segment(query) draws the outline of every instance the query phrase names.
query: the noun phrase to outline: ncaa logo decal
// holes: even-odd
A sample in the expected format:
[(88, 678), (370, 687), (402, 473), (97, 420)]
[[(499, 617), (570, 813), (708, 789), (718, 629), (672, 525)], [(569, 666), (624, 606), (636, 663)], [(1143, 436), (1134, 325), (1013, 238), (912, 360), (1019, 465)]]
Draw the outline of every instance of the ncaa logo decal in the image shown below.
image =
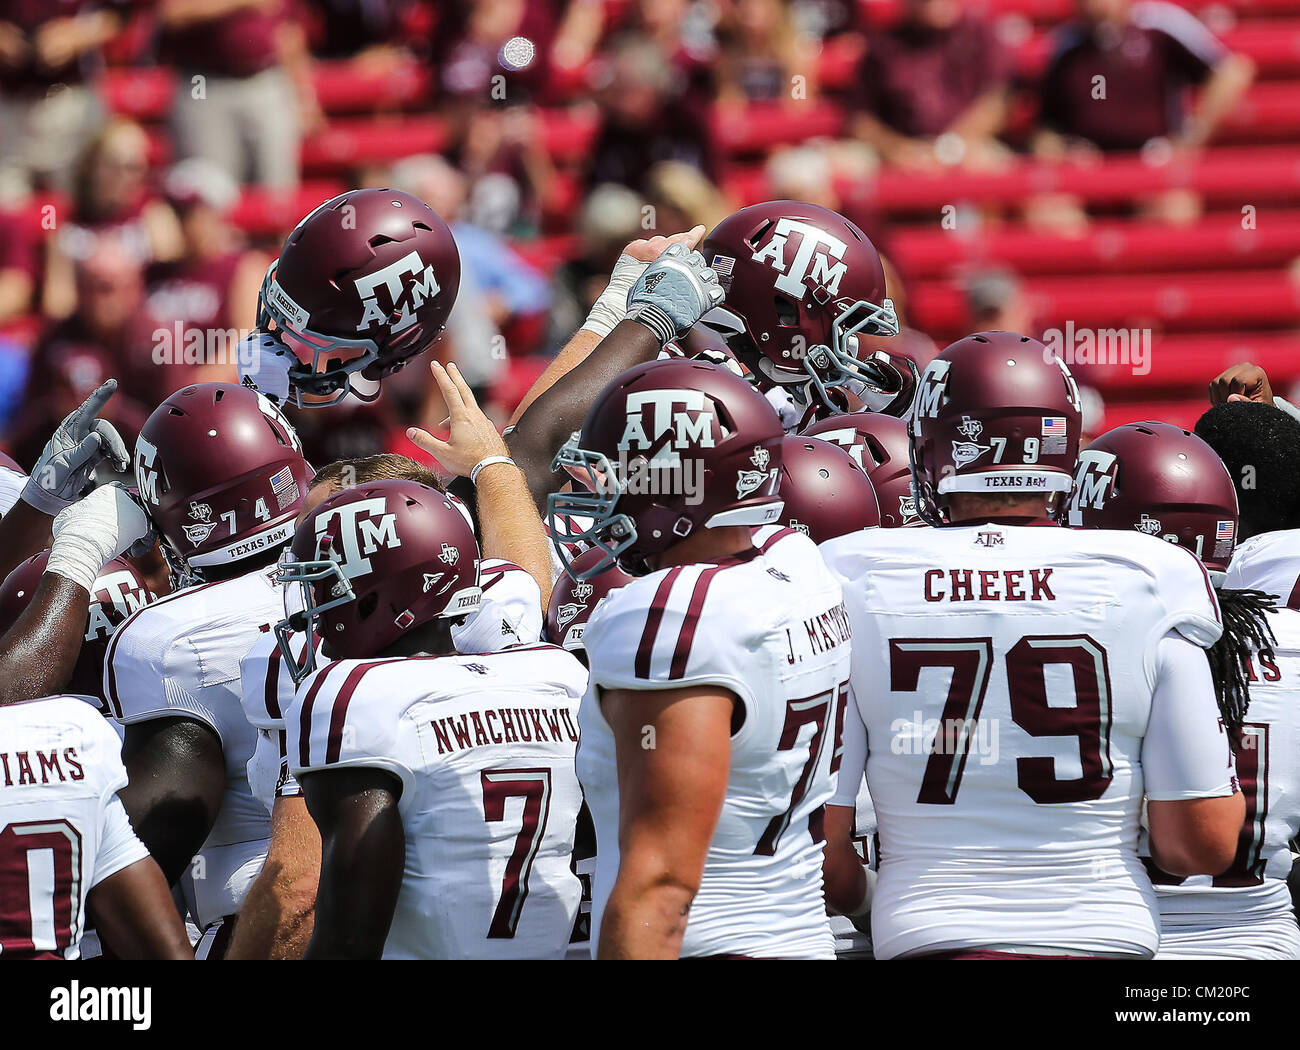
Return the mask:
[[(358, 332), (371, 328), (377, 323), (388, 323), (392, 318), (392, 312), (397, 312), (397, 317), (391, 326), (391, 333), (396, 334), (411, 326), (416, 320), (414, 312), (441, 291), (432, 266), (426, 266), (418, 252), (413, 250), (403, 258), (370, 274), (355, 279), (354, 283), (363, 306), (363, 314), (356, 328)], [(376, 293), (380, 286), (384, 287), (392, 310), (388, 314), (380, 308)], [(403, 304), (404, 280), (407, 276), (417, 278), (409, 287), (410, 304)]]
[(716, 447), (713, 432), (715, 417), (706, 395), (702, 391), (682, 389), (662, 389), (634, 392), (627, 395), (626, 404), (627, 420), (618, 447), (623, 452), (654, 452), (649, 465), (659, 467), (680, 466), (679, 452), (687, 449)]
[[(841, 261), (847, 249), (846, 242), (813, 225), (792, 218), (781, 218), (776, 221), (772, 234), (766, 244), (752, 255), (752, 262), (765, 262), (781, 274), (774, 283), (777, 289), (800, 301), (804, 300), (811, 287), (824, 289), (832, 298), (838, 297), (840, 283), (847, 270), (847, 264)], [(799, 242), (793, 258), (787, 261), (787, 242), (792, 234), (799, 234)]]
[(952, 441), (952, 457), (957, 468), (960, 469), (972, 463), (989, 450), (991, 446), (985, 446), (979, 445), (972, 441), (962, 442)]
[(195, 548), (207, 540), (216, 527), (216, 522), (206, 522), (198, 524), (188, 524), (181, 526), (186, 537)]
[(441, 546), (441, 552), (438, 556), (439, 560), (450, 566), (453, 566), (459, 561), (460, 555), (459, 549), (444, 541)]
[(736, 490), (738, 499), (744, 498), (760, 489), (769, 478), (774, 478), (778, 472), (774, 469), (769, 472), (758, 470), (739, 470), (737, 474), (737, 481)]
[(557, 611), (557, 623), (562, 631), (582, 610), (584, 606), (577, 603), (567, 603), (560, 605)]
[(910, 522), (914, 520), (919, 520), (919, 516), (916, 509), (916, 501), (915, 497), (911, 495), (899, 496), (899, 512), (901, 519), (901, 524), (905, 526)]

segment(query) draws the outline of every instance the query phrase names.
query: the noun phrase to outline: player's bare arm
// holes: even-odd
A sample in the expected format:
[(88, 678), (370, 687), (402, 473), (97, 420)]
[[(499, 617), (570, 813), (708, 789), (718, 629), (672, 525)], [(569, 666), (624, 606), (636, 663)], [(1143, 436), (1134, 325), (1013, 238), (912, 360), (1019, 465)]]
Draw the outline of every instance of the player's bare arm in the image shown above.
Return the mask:
[(320, 835), (302, 796), (276, 798), (272, 811), (270, 843), (266, 861), (243, 901), (226, 959), (294, 960), (303, 958), (313, 932), (321, 859)]
[(190, 718), (168, 717), (128, 725), (122, 755), (130, 781), (119, 793), (137, 834), (158, 863), (169, 884), (174, 884), (204, 843), (215, 822), (226, 787), (226, 774), (220, 738), (212, 728)]
[(1177, 876), (1218, 875), (1232, 864), (1245, 811), (1244, 795), (1239, 792), (1231, 796), (1173, 801), (1147, 801), (1147, 812), (1152, 858), (1162, 870)]
[(398, 807), (402, 787), (393, 775), (377, 769), (343, 769), (305, 774), (300, 781), (309, 810), (322, 834), (322, 863), (314, 929), (304, 957), (308, 959), (380, 959), (388, 935), (402, 881), (405, 853), (405, 835)]
[(855, 811), (853, 807), (828, 804), (825, 809), (824, 826), (825, 842), (823, 862), (823, 881), (828, 911), (852, 916), (862, 911), (866, 902), (868, 886), (866, 869), (852, 844)]
[[(703, 234), (702, 226), (683, 234), (631, 243), (620, 260), (631, 260), (624, 273), (632, 278), (629, 289), (622, 293), (626, 314), (584, 358), (539, 380), (550, 384), (519, 417), (509, 438), (511, 453), (525, 473), (539, 509), (545, 506), (545, 496), (558, 488), (565, 478), (552, 472), (553, 455), (581, 425), (592, 402), (611, 380), (631, 367), (654, 359), (667, 343), (686, 334), (707, 311), (722, 301), (723, 293), (715, 274), (693, 248)], [(666, 275), (646, 286), (652, 271)], [(651, 262), (638, 273), (634, 270), (644, 262)]]
[(0, 704), (57, 694), (67, 685), (76, 664), (85, 635), (91, 589), (101, 568), (150, 531), (144, 513), (124, 489), (116, 485), (103, 487), (60, 513), (54, 524), (55, 539), (41, 581), (31, 602), (0, 642)]
[(193, 952), (165, 878), (153, 857), (145, 857), (101, 881), (88, 894), (87, 907), (103, 942), (111, 947), (114, 957), (125, 959), (193, 960)]
[(468, 478), (474, 483), (484, 558), (500, 558), (513, 562), (533, 576), (541, 590), (543, 606), (549, 599), (552, 583), (549, 545), (537, 508), (530, 497), (526, 476), (510, 459), (506, 442), (483, 412), (455, 364), (448, 369), (436, 361), (429, 366), (449, 411), (450, 432), (445, 442), (414, 426), (406, 432), (414, 443), (437, 458), (440, 464), (460, 477)]
[(611, 690), (603, 696), (602, 711), (616, 738), (620, 806), (620, 868), (603, 917), (597, 958), (678, 959), (692, 900), (700, 885), (708, 850), (725, 798), (730, 762), (730, 740), (735, 694), (719, 687), (697, 687), (651, 691)]

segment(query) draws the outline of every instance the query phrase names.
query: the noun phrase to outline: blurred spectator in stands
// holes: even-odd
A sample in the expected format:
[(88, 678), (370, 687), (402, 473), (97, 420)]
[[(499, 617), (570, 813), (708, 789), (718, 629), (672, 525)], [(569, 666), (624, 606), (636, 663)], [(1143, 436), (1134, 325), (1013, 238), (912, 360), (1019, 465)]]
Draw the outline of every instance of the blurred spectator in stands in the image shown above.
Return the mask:
[(40, 269), (39, 255), (34, 231), (36, 218), (23, 212), (0, 210), (0, 326), (18, 319), (30, 311), (33, 305), (33, 295)]
[(964, 12), (958, 0), (904, 0), (902, 18), (897, 25), (871, 38), (859, 69), (850, 127), (856, 136), (876, 149), (888, 164), (920, 170), (954, 166), (983, 167), (1001, 163), (1009, 153), (997, 137), (1006, 123), (1009, 105), (1010, 60), (989, 23), (975, 13)]
[(638, 39), (654, 46), (666, 57), (682, 95), (697, 98), (703, 101), (712, 99), (716, 91), (715, 75), (718, 57), (716, 25), (719, 15), (717, 6), (707, 0), (634, 0), (625, 9), (622, 16), (611, 19), (609, 36), (611, 40)]
[[(1079, 17), (1055, 31), (1053, 53), (1041, 87), (1041, 118), (1045, 126), (1035, 142), (1038, 152), (1050, 155), (1066, 151), (1077, 140), (1103, 150), (1135, 150), (1163, 138), (1176, 150), (1194, 150), (1204, 145), (1241, 99), (1254, 77), (1253, 63), (1244, 56), (1233, 54), (1187, 9), (1168, 2), (1131, 2), (1127, 0), (1078, 0)], [(1193, 108), (1187, 104), (1187, 88), (1201, 86), (1199, 100)]]
[(541, 222), (543, 206), (551, 192), (555, 174), (535, 107), (517, 100), (512, 103), (495, 103), (486, 97), (462, 96), (447, 108), (450, 139), (446, 157), (465, 175), (471, 188), (465, 215), (476, 225), (498, 234), (516, 236), (535, 234)]
[(677, 160), (699, 168), (713, 183), (718, 181), (719, 169), (714, 140), (700, 106), (687, 104), (676, 92), (677, 86), (668, 58), (657, 46), (631, 37), (617, 44), (607, 58), (598, 92), (602, 121), (595, 141), (591, 147), (585, 177), (587, 187), (609, 182), (643, 190), (645, 177), (656, 161)]
[(700, 224), (710, 229), (728, 216), (735, 208), (719, 188), (694, 167), (677, 161), (664, 161), (651, 168), (646, 179), (647, 201), (653, 209), (653, 226), (645, 236), (656, 234), (669, 235), (678, 231), (689, 230)]
[(551, 0), (445, 0), (434, 40), (434, 68), (438, 71), (441, 89), (448, 94), (486, 100), (507, 100), (517, 95), (535, 99), (543, 98), (549, 83), (549, 54), (561, 17), (560, 4)]
[[(1254, 65), (1247, 57), (1230, 53), (1192, 13), (1171, 3), (1122, 0), (1079, 0), (1079, 17), (1056, 30), (1052, 57), (1041, 86), (1041, 129), (1034, 138), (1034, 153), (1046, 159), (1090, 155), (1102, 151), (1144, 149), (1154, 162), (1199, 151), (1243, 97), (1254, 76)], [(1199, 198), (1189, 190), (1177, 189), (1138, 202), (1140, 212), (1152, 218), (1185, 225), (1196, 220), (1201, 211)], [(1063, 200), (1031, 217), (1039, 225), (1079, 228), (1079, 204)], [(1199, 99), (1194, 107), (1188, 107), (1187, 91), (1199, 84)]]
[(965, 280), (966, 299), (968, 315), (966, 329), (971, 332), (988, 331), (1007, 331), (1033, 336), (1038, 335), (1033, 314), (1018, 277), (1011, 271), (1002, 267), (972, 272)]
[(160, 0), (158, 11), (163, 57), (178, 69), (171, 119), (176, 158), (201, 157), (226, 169), (233, 179), (280, 189), (295, 187), (299, 180), (300, 140), (323, 126), (324, 118), (318, 103), (303, 29), (289, 16), (287, 0)]
[[(450, 225), (461, 258), (461, 285), (448, 324), (448, 338), (465, 381), (478, 392), (486, 388), (505, 367), (511, 334), (526, 339), (525, 331), (531, 331), (535, 340), (550, 302), (547, 281), (499, 236), (477, 226), (463, 214), (468, 187), (465, 176), (439, 156), (425, 155), (400, 160), (393, 168), (391, 183), (423, 199)], [(531, 346), (509, 347), (515, 354), (527, 351)]]
[(163, 183), (164, 194), (178, 216), (183, 237), (183, 251), (176, 261), (152, 265), (146, 272), (146, 312), (157, 333), (171, 347), (173, 376), (166, 384), (174, 389), (191, 382), (217, 381), (237, 382), (235, 349), (242, 336), (255, 325), (258, 293), (269, 259), (260, 253), (248, 251), (240, 234), (228, 220), (228, 211), (238, 199), (239, 187), (224, 170), (196, 157), (174, 166)]
[(140, 264), (130, 249), (110, 239), (100, 241), (91, 255), (75, 264), (76, 312), (46, 329), (33, 351), (24, 409), (14, 428), (13, 444), (20, 462), (34, 462), (53, 427), (107, 377), (119, 379), (119, 391), (109, 403), (104, 415), (117, 425), (128, 445), (149, 410), (171, 390), (161, 390), (159, 369), (153, 364), (150, 326), (143, 314), (143, 276)]
[(316, 0), (306, 14), (312, 18), (315, 31), (311, 35), (311, 51), (315, 58), (342, 59), (356, 59), (360, 62), (375, 65), (399, 59), (403, 53), (399, 40), (404, 10), (411, 6), (410, 0)]
[(117, 9), (125, 5), (94, 0), (8, 0), (0, 6), (0, 184), (0, 201), (14, 201), (36, 187), (49, 187), (69, 191), (75, 162), (104, 120), (104, 110), (95, 88), (101, 64), (100, 48), (116, 34), (121, 24)]
[(114, 118), (99, 132), (81, 157), (76, 170), (71, 214), (58, 223), (47, 243), (43, 312), (51, 318), (66, 318), (75, 308), (74, 264), (93, 256), (101, 241), (109, 240), (137, 266), (176, 258), (181, 249), (181, 233), (173, 211), (151, 191), (148, 175), (148, 138), (139, 126), (122, 118)]
[(733, 0), (726, 8), (718, 27), (719, 42), (717, 100), (723, 106), (741, 107), (750, 102), (777, 102), (796, 103), (814, 100), (816, 92), (816, 42), (798, 30), (792, 17), (790, 0)]
[(642, 197), (622, 185), (606, 184), (597, 187), (587, 195), (575, 224), (579, 245), (568, 260), (556, 272), (551, 282), (552, 304), (546, 338), (546, 350), (551, 353), (557, 352), (575, 333), (606, 286), (611, 272), (624, 246), (633, 240), (650, 236), (648, 222), (658, 229), (667, 228), (653, 221)]
[[(766, 193), (770, 199), (796, 200), (816, 204), (838, 212), (856, 224), (883, 255), (888, 253), (888, 232), (883, 216), (869, 195), (869, 188), (880, 164), (870, 150), (857, 143), (810, 140), (799, 145), (778, 149), (769, 158), (765, 167)], [(891, 287), (895, 283), (895, 275), (886, 259), (886, 275)]]

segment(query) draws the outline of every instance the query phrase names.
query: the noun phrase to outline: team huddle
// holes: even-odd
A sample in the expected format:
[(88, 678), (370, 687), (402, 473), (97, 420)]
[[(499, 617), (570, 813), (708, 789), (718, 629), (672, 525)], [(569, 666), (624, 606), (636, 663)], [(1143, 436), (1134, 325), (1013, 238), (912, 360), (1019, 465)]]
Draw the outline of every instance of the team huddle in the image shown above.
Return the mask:
[[(781, 200), (741, 209), (714, 228), (629, 243), (590, 314), (499, 434), (454, 366), (430, 365), (448, 412), (445, 437), (408, 432), (435, 464), (391, 453), (310, 466), (286, 410), (325, 412), (348, 396), (369, 400), (438, 339), (460, 285), (457, 246), (439, 215), (406, 193), (371, 188), (343, 194), (304, 217), (267, 273), (242, 381), (177, 389), (149, 415), (131, 451), (98, 413), (115, 389), (110, 381), (61, 424), (29, 476), (5, 466), (0, 566), (0, 958), (729, 958), (733, 959), (1300, 958), (1300, 936), (1288, 884), (1300, 819), (1300, 412), (1250, 397), (1250, 365), (1221, 375), (1195, 434), (1158, 421), (1122, 425), (1081, 447), (1081, 399), (1072, 371), (1034, 338), (998, 331), (957, 340), (922, 369), (886, 347), (899, 330), (878, 254), (856, 225), (823, 207)], [(142, 567), (160, 550), (171, 591), (156, 599)], [(691, 332), (711, 333), (712, 349), (685, 351)]]

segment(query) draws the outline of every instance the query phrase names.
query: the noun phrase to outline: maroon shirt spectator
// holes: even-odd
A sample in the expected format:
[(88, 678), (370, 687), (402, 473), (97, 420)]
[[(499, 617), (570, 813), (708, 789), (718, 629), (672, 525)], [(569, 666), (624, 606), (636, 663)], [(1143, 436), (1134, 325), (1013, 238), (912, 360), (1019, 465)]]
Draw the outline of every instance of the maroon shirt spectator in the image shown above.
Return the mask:
[(951, 24), (940, 29), (912, 16), (871, 40), (859, 68), (853, 107), (870, 113), (889, 128), (911, 139), (932, 139), (945, 131), (984, 94), (1007, 85), (1010, 73), (1009, 58), (990, 25), (971, 14), (962, 14)]
[(122, 0), (4, 0), (0, 5), (0, 32), (10, 37), (14, 31), (21, 35), (20, 40), (0, 48), (0, 89), (6, 94), (43, 95), (56, 85), (79, 84), (94, 76), (102, 65), (102, 56), (98, 47), (66, 55), (64, 44), (43, 36), (43, 31), (58, 21), (104, 12), (116, 17), (126, 3)]
[(601, 94), (602, 124), (591, 149), (585, 180), (588, 187), (604, 183), (615, 183), (639, 189), (654, 163), (675, 160), (698, 168), (716, 184), (719, 166), (716, 148), (702, 109), (673, 94), (672, 74), (660, 51), (652, 45), (630, 40), (619, 47), (610, 58), (606, 82)]
[[(1199, 20), (1183, 8), (1164, 2), (1135, 3), (1124, 18), (1097, 23), (1082, 18), (1058, 29), (1053, 54), (1041, 88), (1041, 119), (1047, 127), (1061, 134), (1089, 141), (1104, 150), (1138, 149), (1153, 138), (1176, 135), (1181, 129), (1187, 112), (1185, 93), (1191, 86), (1204, 83), (1230, 53)], [(1104, 77), (1104, 96), (1099, 95), (1095, 77)]]
[(276, 38), (284, 16), (283, 5), (277, 2), (247, 3), (218, 18), (210, 18), (175, 27), (164, 26), (160, 35), (160, 54), (164, 61), (188, 72), (220, 77), (247, 77), (271, 68), (280, 61)]

